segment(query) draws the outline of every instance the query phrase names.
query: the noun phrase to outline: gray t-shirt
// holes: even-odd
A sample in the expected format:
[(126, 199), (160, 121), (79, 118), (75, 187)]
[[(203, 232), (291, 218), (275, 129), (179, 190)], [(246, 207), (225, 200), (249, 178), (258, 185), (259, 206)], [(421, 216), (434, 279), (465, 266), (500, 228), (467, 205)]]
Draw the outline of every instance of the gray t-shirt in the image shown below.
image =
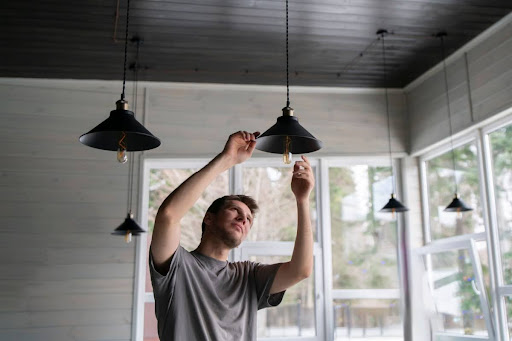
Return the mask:
[(158, 332), (161, 341), (229, 341), (251, 341), (256, 340), (256, 310), (272, 306), (277, 306), (283, 298), (284, 291), (273, 295), (268, 295), (275, 276), (281, 263), (268, 265), (248, 261), (231, 263), (227, 261), (221, 261), (201, 254), (195, 251), (189, 252), (179, 246), (172, 258), (169, 270), (165, 276), (155, 270), (150, 250), (149, 265), (155, 300), (155, 310), (158, 323)]

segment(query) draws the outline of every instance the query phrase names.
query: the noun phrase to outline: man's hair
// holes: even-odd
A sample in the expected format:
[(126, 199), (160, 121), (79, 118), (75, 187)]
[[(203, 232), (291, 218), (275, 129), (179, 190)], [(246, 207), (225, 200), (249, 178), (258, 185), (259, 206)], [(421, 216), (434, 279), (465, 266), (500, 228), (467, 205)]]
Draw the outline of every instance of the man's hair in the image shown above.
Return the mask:
[[(256, 214), (259, 208), (256, 202), (252, 197), (245, 195), (227, 195), (217, 199), (211, 204), (207, 210), (207, 214), (209, 212), (216, 214), (225, 206), (227, 202), (235, 200), (243, 203), (247, 205), (253, 215)], [(202, 227), (202, 233), (204, 233), (205, 228), (205, 224), (203, 220)]]

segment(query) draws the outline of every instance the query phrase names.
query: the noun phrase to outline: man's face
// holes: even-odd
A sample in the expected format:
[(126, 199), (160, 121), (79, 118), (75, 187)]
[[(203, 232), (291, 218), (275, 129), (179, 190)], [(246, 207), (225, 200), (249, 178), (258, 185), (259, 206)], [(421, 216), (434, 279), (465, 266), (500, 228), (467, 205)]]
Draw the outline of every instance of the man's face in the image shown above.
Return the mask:
[(209, 220), (205, 223), (210, 226), (210, 231), (221, 239), (228, 247), (233, 248), (237, 247), (246, 237), (253, 223), (253, 216), (248, 206), (242, 202), (237, 200), (232, 200), (226, 202), (223, 208), (216, 214), (208, 213), (211, 215), (205, 219)]

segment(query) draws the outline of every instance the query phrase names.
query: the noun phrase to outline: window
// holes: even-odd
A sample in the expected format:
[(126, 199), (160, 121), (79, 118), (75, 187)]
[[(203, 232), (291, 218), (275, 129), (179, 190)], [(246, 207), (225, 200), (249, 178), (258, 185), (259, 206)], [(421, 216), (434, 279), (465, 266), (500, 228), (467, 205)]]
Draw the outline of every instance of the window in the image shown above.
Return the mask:
[[(420, 156), (420, 168), (422, 179), (422, 190), (426, 245), (414, 252), (421, 253), (426, 275), (422, 282), (428, 282), (434, 312), (430, 317), (430, 322), (437, 326), (434, 333), (439, 339), (456, 340), (470, 339), (475, 340), (510, 340), (512, 281), (512, 199), (512, 119), (508, 117), (473, 130), (453, 142), (455, 161), (447, 144)], [(449, 202), (455, 189), (455, 178), (462, 199), (475, 210), (459, 214), (442, 211)], [(471, 246), (460, 246), (472, 242)], [(454, 174), (453, 160), (456, 170)]]
[(490, 200), (490, 222), (492, 227), (493, 247), (495, 260), (496, 286), (497, 296), (496, 303), (498, 321), (497, 326), (504, 339), (509, 340), (512, 333), (512, 298), (512, 245), (511, 241), (512, 231), (511, 201), (512, 197), (512, 142), (510, 138), (512, 134), (512, 123), (510, 117), (483, 129), (483, 143), (486, 154), (485, 162), (489, 175), (487, 181)]
[(441, 243), (435, 242), (416, 250), (416, 254), (422, 257), (425, 272), (427, 276), (428, 287), (432, 300), (425, 300), (425, 309), (431, 312), (431, 327), (437, 338), (443, 340), (451, 340), (458, 336), (458, 338), (468, 337), (473, 341), (475, 336), (480, 340), (494, 340), (494, 335), (487, 295), (483, 278), (478, 247), (476, 240), (485, 240), (485, 233), (473, 235), (468, 239), (447, 239)]
[[(485, 230), (482, 215), (479, 184), (479, 171), (477, 159), (477, 148), (475, 140), (458, 147), (454, 148), (453, 152), (450, 150), (425, 161), (428, 193), (430, 232), (431, 240), (440, 239), (464, 234), (481, 232)], [(451, 212), (444, 212), (445, 207), (451, 202), (455, 193), (456, 183), (457, 181), (457, 191), (468, 206), (472, 207), (473, 211), (458, 215)]]
[(387, 202), (392, 191), (391, 168), (379, 165), (360, 164), (342, 166), (334, 165), (329, 167), (329, 191), (332, 261), (333, 312), (334, 340), (403, 340), (403, 331), (400, 307), (400, 288), (398, 272), (397, 231), (396, 217), (389, 213), (378, 212)]
[[(143, 341), (155, 341), (159, 340), (158, 336), (157, 323), (154, 311), (155, 307), (151, 281), (149, 273), (148, 262), (149, 249), (156, 215), (159, 206), (165, 198), (185, 180), (206, 163), (177, 162), (171, 169), (164, 164), (157, 162), (148, 164), (148, 184), (147, 227), (146, 248), (144, 254), (145, 281), (144, 298), (144, 326)], [(201, 226), (202, 220), (206, 211), (209, 206), (215, 199), (228, 193), (228, 173), (225, 172), (219, 176), (214, 181), (198, 200), (194, 206), (185, 216), (182, 221), (182, 226), (187, 227), (182, 229), (181, 238), (180, 242), (183, 247), (190, 251), (196, 248), (199, 243), (201, 236)]]
[(498, 228), (502, 262), (503, 266), (503, 275), (504, 283), (508, 284), (512, 284), (512, 125), (507, 125), (488, 134), (492, 165), (492, 169), (494, 188), (494, 194), (496, 209), (497, 226)]
[[(397, 252), (397, 224), (394, 216), (377, 212), (389, 199), (391, 188), (391, 168), (381, 165), (387, 163), (387, 158), (370, 165), (366, 159), (353, 165), (352, 160), (338, 159), (323, 160), (310, 158), (316, 177), (316, 187), (310, 198), (311, 221), (314, 232), (314, 271), (311, 277), (288, 290), (279, 307), (258, 311), (258, 339), (271, 341), (285, 338), (289, 340), (352, 340), (392, 341), (403, 340), (400, 291), (400, 283), (398, 275), (399, 259)], [(278, 159), (257, 159), (253, 158), (218, 177), (184, 219), (181, 244), (190, 251), (198, 245), (201, 235), (201, 221), (208, 206), (216, 198), (231, 193), (250, 195), (257, 200), (260, 208), (248, 238), (229, 255), (231, 261), (248, 260), (266, 263), (284, 262), (290, 259), (296, 234), (296, 208), (294, 196), (290, 189), (291, 167), (283, 165)], [(147, 221), (148, 233), (142, 240), (140, 268), (146, 270), (143, 298), (136, 314), (138, 319), (137, 341), (158, 341), (153, 297), (147, 264), (147, 257), (155, 215), (160, 204), (171, 191), (209, 160), (145, 160), (144, 169), (145, 192), (143, 221)], [(324, 244), (328, 243), (333, 255), (324, 256)], [(319, 178), (322, 163), (325, 176)], [(333, 322), (329, 328), (326, 319)]]

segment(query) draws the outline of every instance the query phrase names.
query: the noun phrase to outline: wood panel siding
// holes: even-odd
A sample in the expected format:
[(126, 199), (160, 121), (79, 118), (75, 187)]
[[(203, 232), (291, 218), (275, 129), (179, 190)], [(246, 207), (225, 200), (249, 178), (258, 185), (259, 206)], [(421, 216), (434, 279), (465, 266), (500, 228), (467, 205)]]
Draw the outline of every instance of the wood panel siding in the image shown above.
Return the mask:
[[(474, 47), (459, 54), (455, 60), (451, 60), (447, 67), (453, 134), (458, 133), (474, 125), (482, 122), (507, 109), (512, 107), (512, 20), (509, 19), (507, 24), (487, 39)], [(417, 153), (431, 145), (449, 137), (449, 124), (443, 73), (442, 69), (438, 66), (436, 72), (428, 78), (406, 91), (410, 124), (411, 153)]]
[[(291, 81), (293, 85), (345, 87), (403, 87), (438, 62), (437, 45), (431, 35), (443, 29), (450, 31), (448, 51), (454, 51), (512, 11), (511, 0), (435, 0), (369, 0), (347, 1), (318, 0), (312, 1), (289, 1), (289, 37)], [(141, 63), (144, 67), (144, 79), (153, 81), (284, 85), (285, 79), (285, 0), (234, 1), (211, 0), (207, 1), (139, 0), (131, 2), (129, 36), (137, 35), (145, 40), (141, 48)], [(79, 3), (29, 0), (25, 1), (4, 1), (0, 6), (0, 28), (9, 33), (4, 38), (0, 77), (66, 78), (75, 79), (118, 79), (122, 77), (123, 54), (126, 12), (126, 2), (121, 0), (119, 14), (115, 2), (83, 1)], [(383, 28), (394, 33), (387, 38), (388, 73), (386, 77), (381, 67), (381, 52), (379, 44), (374, 44), (377, 30)], [(129, 44), (129, 63), (134, 61), (135, 45)]]

